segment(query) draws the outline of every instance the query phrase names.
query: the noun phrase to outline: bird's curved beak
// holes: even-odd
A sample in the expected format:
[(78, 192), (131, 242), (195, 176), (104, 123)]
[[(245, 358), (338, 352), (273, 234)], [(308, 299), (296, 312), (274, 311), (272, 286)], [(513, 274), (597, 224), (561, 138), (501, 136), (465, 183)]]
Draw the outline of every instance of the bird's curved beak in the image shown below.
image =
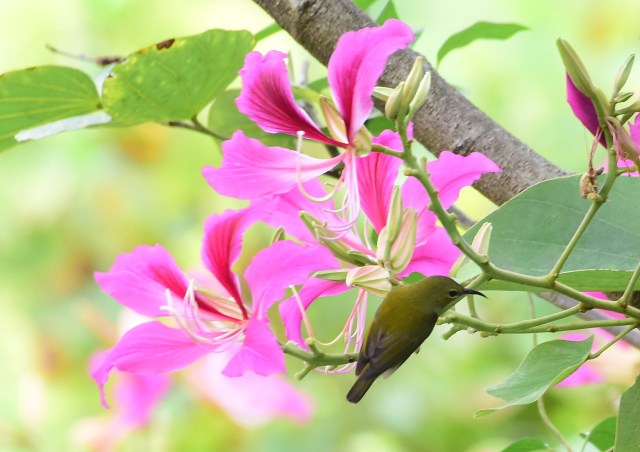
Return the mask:
[(466, 289), (465, 287), (464, 292), (466, 294), (472, 294), (479, 295), (485, 298), (487, 298), (484, 294), (480, 292), (473, 289)]

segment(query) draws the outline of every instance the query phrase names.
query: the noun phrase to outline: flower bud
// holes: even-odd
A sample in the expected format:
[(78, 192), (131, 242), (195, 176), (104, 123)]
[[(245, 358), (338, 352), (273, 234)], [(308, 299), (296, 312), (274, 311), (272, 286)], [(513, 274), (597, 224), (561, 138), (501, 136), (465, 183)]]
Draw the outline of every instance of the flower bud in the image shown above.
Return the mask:
[(387, 237), (387, 241), (393, 242), (396, 238), (400, 230), (402, 223), (402, 217), (403, 213), (402, 208), (402, 199), (400, 193), (400, 189), (398, 186), (394, 186), (392, 193), (387, 219), (386, 226), (388, 236)]
[(422, 106), (426, 102), (430, 90), (431, 80), (431, 73), (427, 72), (421, 81), (417, 91), (414, 97), (411, 101), (409, 107), (409, 117), (412, 118), (415, 114)]
[(405, 105), (409, 104), (415, 96), (418, 91), (421, 82), (425, 74), (423, 63), (424, 63), (424, 59), (422, 57), (418, 57), (415, 61), (409, 74), (407, 77), (406, 82), (402, 90), (402, 99)]
[(352, 287), (356, 286), (366, 290), (369, 292), (381, 297), (385, 297), (390, 291), (392, 287), (389, 281), (390, 275), (388, 271), (378, 265), (369, 265), (367, 266), (359, 267), (349, 270), (346, 279), (346, 284)]
[(403, 102), (402, 93), (404, 86), (405, 82), (401, 82), (393, 91), (388, 97), (388, 99), (385, 105), (385, 116), (391, 120), (395, 120), (401, 107)]
[(402, 224), (397, 237), (391, 245), (389, 268), (395, 274), (399, 273), (407, 267), (413, 255), (415, 245), (417, 226), (417, 212), (412, 208), (408, 208), (403, 211)]
[(587, 71), (574, 49), (571, 47), (569, 43), (561, 38), (557, 39), (557, 46), (565, 68), (575, 86), (585, 95), (593, 99), (595, 96), (594, 86), (591, 81)]
[(394, 90), (393, 88), (378, 86), (377, 85), (374, 89), (373, 93), (373, 97), (380, 100), (384, 102), (386, 102), (391, 94)]
[(625, 102), (630, 99), (633, 95), (635, 93), (629, 92), (621, 92), (615, 96), (614, 101), (616, 103), (621, 103)]
[(314, 277), (320, 279), (338, 282), (345, 282), (347, 278), (347, 275), (349, 271), (347, 268), (342, 270), (336, 270), (318, 271), (313, 274)]
[(336, 140), (344, 143), (348, 142), (345, 123), (340, 113), (330, 100), (325, 96), (320, 96), (319, 103), (322, 111), (329, 131), (332, 138)]
[[(473, 250), (482, 256), (488, 256), (490, 241), (492, 230), (492, 224), (485, 221), (479, 229), (470, 245)], [(453, 265), (450, 271), (450, 276), (456, 276), (458, 272), (470, 260), (465, 254), (461, 254)]]
[(633, 66), (635, 56), (632, 53), (625, 62), (619, 69), (614, 80), (614, 92), (617, 93), (623, 88), (627, 81)]

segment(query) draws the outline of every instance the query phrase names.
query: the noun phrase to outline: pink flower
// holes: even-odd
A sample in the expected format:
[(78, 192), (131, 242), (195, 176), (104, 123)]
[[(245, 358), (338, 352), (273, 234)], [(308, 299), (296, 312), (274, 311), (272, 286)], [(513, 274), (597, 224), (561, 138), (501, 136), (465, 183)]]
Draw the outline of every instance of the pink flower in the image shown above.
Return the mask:
[[(116, 446), (130, 434), (134, 431), (146, 427), (149, 423), (154, 408), (169, 390), (170, 382), (168, 375), (141, 375), (123, 372), (118, 375), (115, 387), (115, 402), (113, 412), (106, 416), (84, 419), (77, 423), (73, 428), (73, 436), (77, 442), (89, 449), (103, 451), (116, 450)], [(106, 357), (107, 352), (98, 352), (91, 358), (90, 369), (97, 369)]]
[(209, 184), (220, 194), (245, 199), (253, 199), (269, 194), (287, 193), (297, 185), (323, 174), (340, 163), (344, 163), (343, 180), (347, 192), (342, 210), (347, 229), (355, 223), (360, 209), (357, 187), (357, 152), (365, 150), (357, 137), (373, 107), (372, 93), (390, 55), (408, 45), (414, 38), (410, 28), (399, 20), (390, 19), (382, 26), (345, 33), (339, 40), (328, 64), (328, 80), (338, 112), (329, 116), (328, 124), (333, 136), (327, 136), (295, 102), (284, 61), (286, 54), (274, 50), (264, 55), (257, 52), (250, 52), (240, 73), (244, 85), (237, 101), (238, 108), (265, 131), (295, 135), (302, 131), (306, 138), (344, 149), (343, 153), (337, 157), (326, 160), (299, 155), (286, 149), (277, 147), (267, 148), (258, 141), (248, 138), (241, 132), (236, 132), (231, 139), (223, 144), (224, 156), (221, 168), (205, 167), (203, 173)]
[[(429, 203), (427, 194), (422, 184), (411, 178), (406, 180), (402, 188), (403, 207), (414, 209), (417, 215), (417, 231), (414, 243), (408, 243), (409, 261), (394, 275), (402, 278), (416, 272), (426, 275), (437, 275), (448, 274), (459, 253), (458, 249), (453, 246), (443, 228), (436, 225), (436, 216), (428, 209)], [(387, 225), (392, 193), (400, 165), (400, 159), (378, 153), (372, 153), (357, 160), (358, 186), (361, 192), (362, 209), (376, 233), (380, 234)], [(445, 207), (450, 207), (455, 201), (461, 188), (472, 183), (485, 173), (500, 171), (496, 164), (479, 152), (465, 157), (444, 151), (438, 159), (428, 163), (429, 172)], [(321, 222), (328, 223), (337, 221), (330, 200), (323, 203), (312, 203), (295, 189), (290, 192), (272, 197), (278, 202), (274, 214), (266, 221), (273, 227), (281, 226), (298, 239), (310, 243), (315, 243), (316, 239), (296, 216), (301, 211), (308, 212)], [(303, 286), (296, 297), (292, 297), (280, 303), (280, 311), (288, 338), (305, 347), (301, 331), (303, 313), (317, 298), (342, 293), (350, 288), (346, 283), (315, 278), (309, 279)], [(361, 289), (356, 304), (342, 333), (357, 350), (363, 333), (366, 292)], [(351, 232), (342, 236), (339, 241), (350, 249), (369, 256), (373, 267), (378, 259), (378, 249), (366, 238)], [(378, 137), (374, 137), (373, 142), (395, 149), (401, 148), (400, 137), (395, 133), (386, 130)], [(340, 270), (354, 266), (339, 261), (331, 255), (323, 256), (323, 270)], [(319, 182), (313, 181), (305, 183), (305, 190), (318, 198), (326, 192)], [(253, 203), (259, 205), (261, 201)]]
[(606, 140), (604, 135), (600, 130), (599, 120), (594, 106), (590, 98), (579, 90), (575, 85), (568, 74), (566, 74), (566, 78), (567, 100), (574, 114), (581, 122), (594, 136), (600, 131), (599, 141), (606, 149)]
[(273, 303), (282, 299), (288, 286), (303, 283), (311, 272), (318, 270), (313, 249), (288, 241), (281, 241), (258, 253), (253, 259), (244, 276), (252, 295), (252, 304), (243, 297), (238, 278), (231, 270), (241, 251), (242, 235), (250, 225), (268, 216), (269, 205), (260, 208), (248, 208), (212, 216), (206, 221), (202, 252), (202, 260), (205, 268), (211, 273), (206, 286), (189, 280), (162, 246), (140, 246), (130, 253), (119, 256), (108, 273), (96, 273), (95, 278), (103, 290), (122, 304), (141, 314), (152, 317), (172, 316), (179, 327), (173, 328), (156, 321), (144, 323), (128, 331), (108, 354), (100, 366), (92, 371), (92, 376), (100, 387), (102, 400), (105, 406), (104, 386), (112, 369), (144, 375), (162, 374), (184, 368), (208, 353), (220, 353), (239, 343), (221, 372), (226, 376), (237, 377), (250, 370), (262, 376), (285, 371), (283, 352), (268, 325), (267, 312)]
[(289, 418), (299, 423), (303, 423), (309, 420), (313, 413), (313, 405), (308, 396), (298, 390), (285, 379), (278, 375), (261, 376), (254, 373), (247, 373), (239, 377), (229, 378), (221, 373), (228, 359), (225, 355), (234, 353), (233, 348), (226, 352), (209, 355), (186, 373), (187, 382), (204, 398), (214, 403), (222, 408), (230, 418), (240, 425), (247, 428), (260, 426), (274, 419), (284, 417)]

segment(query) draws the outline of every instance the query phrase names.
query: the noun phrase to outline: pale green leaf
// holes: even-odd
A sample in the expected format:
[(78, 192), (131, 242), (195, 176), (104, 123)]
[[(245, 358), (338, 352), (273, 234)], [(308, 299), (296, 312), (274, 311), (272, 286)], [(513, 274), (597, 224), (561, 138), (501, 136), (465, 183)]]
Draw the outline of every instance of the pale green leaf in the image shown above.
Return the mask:
[(481, 39), (491, 39), (504, 40), (509, 38), (520, 31), (527, 30), (528, 28), (519, 24), (513, 23), (497, 23), (480, 21), (465, 29), (450, 36), (439, 49), (437, 55), (437, 65), (439, 65), (445, 56), (453, 50), (465, 47), (475, 41)]
[(526, 439), (520, 440), (512, 444), (506, 448), (501, 451), (503, 452), (524, 452), (547, 451), (552, 451), (543, 441), (536, 439), (528, 438)]
[(236, 77), (246, 55), (253, 46), (253, 36), (247, 31), (210, 30), (201, 34), (188, 37), (167, 40), (139, 51), (128, 56), (121, 62), (115, 65), (103, 86), (103, 102), (106, 110), (114, 119), (114, 125), (131, 125), (146, 122), (163, 122), (192, 118), (217, 96), (223, 93), (227, 87)]
[(398, 14), (393, 0), (389, 0), (385, 6), (376, 20), (377, 25), (381, 25), (389, 19), (398, 19)]
[(587, 436), (585, 442), (590, 443), (596, 447), (601, 451), (608, 451), (614, 446), (616, 429), (616, 417), (614, 416), (599, 423)]
[(280, 31), (282, 31), (282, 29), (279, 24), (274, 22), (270, 25), (257, 32), (255, 35), (255, 41), (258, 42)]
[(638, 427), (638, 420), (640, 416), (640, 377), (631, 387), (624, 392), (621, 398), (619, 410), (614, 451), (617, 452), (636, 451), (640, 450), (640, 430)]
[(69, 67), (53, 66), (43, 66), (6, 73), (0, 76), (0, 151), (16, 144), (15, 135), (21, 131), (64, 119), (95, 112), (100, 108), (100, 100), (95, 86), (91, 78), (83, 72)]
[(583, 341), (573, 341), (555, 340), (539, 344), (531, 350), (514, 373), (503, 382), (486, 389), (489, 394), (507, 401), (499, 407), (477, 411), (475, 416), (480, 417), (514, 405), (520, 405), (532, 403), (542, 396), (550, 386), (564, 379), (572, 373), (586, 360), (590, 353), (593, 337), (589, 338)]
[[(489, 248), (489, 259), (499, 267), (534, 276), (543, 276), (550, 271), (582, 220), (591, 203), (579, 195), (579, 176), (571, 176), (542, 182), (529, 188), (480, 221), (463, 236), (468, 242), (472, 241), (481, 224), (489, 222), (494, 226)], [(630, 177), (619, 177), (607, 201), (600, 209), (563, 268), (558, 280), (582, 291), (620, 291), (624, 289), (640, 259), (640, 209), (636, 208), (640, 191), (640, 178)], [(522, 286), (495, 281), (483, 286), (483, 290), (523, 290)]]

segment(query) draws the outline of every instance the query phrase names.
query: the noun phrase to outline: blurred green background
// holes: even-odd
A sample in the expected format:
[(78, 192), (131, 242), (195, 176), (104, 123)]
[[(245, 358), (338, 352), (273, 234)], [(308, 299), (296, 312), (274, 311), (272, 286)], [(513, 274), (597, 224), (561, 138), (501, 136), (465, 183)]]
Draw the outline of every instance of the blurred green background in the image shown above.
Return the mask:
[[(91, 352), (114, 344), (120, 307), (96, 287), (91, 274), (108, 269), (117, 255), (143, 243), (162, 243), (185, 269), (198, 265), (202, 221), (210, 214), (240, 205), (214, 194), (199, 173), (204, 164), (218, 164), (218, 151), (208, 137), (151, 124), (128, 129), (79, 131), (25, 144), (0, 154), (0, 450), (87, 450), (80, 421), (105, 414), (86, 368)], [(440, 337), (445, 327), (439, 327), (422, 351), (389, 380), (379, 382), (361, 404), (352, 406), (343, 399), (354, 377), (313, 374), (295, 384), (313, 398), (317, 414), (303, 427), (285, 419), (248, 431), (236, 425), (216, 406), (202, 402), (184, 385), (177, 384), (156, 411), (150, 426), (121, 443), (121, 450), (349, 451), (499, 451), (516, 439), (532, 436), (554, 442), (532, 406), (517, 407), (474, 421), (473, 412), (499, 404), (482, 389), (503, 379), (515, 368), (531, 345), (531, 338), (511, 336), (485, 339), (460, 333), (446, 343)], [(627, 55), (638, 50), (640, 3), (633, 0), (510, 1), (495, 0), (431, 2), (395, 0), (400, 17), (424, 33), (414, 47), (432, 59), (445, 38), (477, 21), (517, 22), (531, 28), (506, 42), (483, 41), (447, 56), (440, 68), (442, 75), (498, 122), (554, 163), (571, 171), (584, 170), (590, 139), (564, 103), (564, 73), (554, 43), (562, 35), (581, 55), (597, 84), (608, 91), (616, 71)], [(45, 64), (72, 65), (97, 75), (99, 68), (47, 52), (45, 45), (92, 56), (121, 55), (171, 37), (195, 34), (210, 28), (261, 30), (272, 20), (249, 0), (137, 1), (116, 0), (0, 1), (0, 72)], [(611, 383), (572, 389), (553, 389), (546, 399), (552, 420), (577, 444), (579, 434), (615, 412), (615, 401), (623, 387), (631, 383), (638, 365), (635, 351), (628, 362), (617, 366)], [(511, 321), (528, 316), (527, 296), (519, 294), (493, 294), (481, 306), (484, 315), (496, 321)], [(314, 310), (315, 325), (327, 325), (327, 336), (341, 325), (349, 303), (336, 300)], [(292, 50), (297, 66), (308, 56), (282, 32), (260, 43), (258, 49)], [(480, 196), (467, 189), (459, 206), (479, 219), (493, 207)], [(268, 242), (268, 234), (258, 229), (249, 237), (253, 251)], [(537, 302), (539, 313), (553, 311), (543, 302)], [(629, 88), (638, 87), (638, 71), (632, 75)], [(323, 68), (316, 64), (311, 73), (321, 77)], [(374, 16), (385, 3), (381, 0), (372, 8)], [(290, 361), (292, 373), (301, 365)]]

